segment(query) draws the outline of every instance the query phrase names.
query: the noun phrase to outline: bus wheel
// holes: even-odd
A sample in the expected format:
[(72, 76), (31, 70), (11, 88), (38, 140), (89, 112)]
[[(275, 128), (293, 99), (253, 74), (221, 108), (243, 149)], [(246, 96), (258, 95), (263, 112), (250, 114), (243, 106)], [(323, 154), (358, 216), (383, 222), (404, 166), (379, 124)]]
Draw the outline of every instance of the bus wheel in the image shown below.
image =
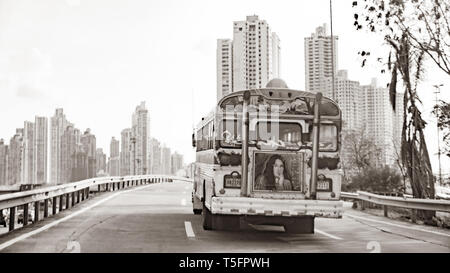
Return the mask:
[(205, 205), (204, 201), (203, 203), (202, 215), (203, 221), (203, 226), (204, 230), (212, 230), (213, 215), (212, 214)]

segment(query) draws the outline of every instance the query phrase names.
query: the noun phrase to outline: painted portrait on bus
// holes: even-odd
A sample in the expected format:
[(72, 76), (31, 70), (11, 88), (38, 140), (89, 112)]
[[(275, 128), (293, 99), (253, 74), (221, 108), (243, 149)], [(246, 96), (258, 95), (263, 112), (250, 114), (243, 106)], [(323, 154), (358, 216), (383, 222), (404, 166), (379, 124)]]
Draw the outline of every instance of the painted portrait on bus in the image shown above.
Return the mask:
[(300, 191), (301, 189), (302, 168), (301, 159), (301, 155), (295, 154), (262, 153), (255, 153), (255, 171), (254, 190), (286, 191)]

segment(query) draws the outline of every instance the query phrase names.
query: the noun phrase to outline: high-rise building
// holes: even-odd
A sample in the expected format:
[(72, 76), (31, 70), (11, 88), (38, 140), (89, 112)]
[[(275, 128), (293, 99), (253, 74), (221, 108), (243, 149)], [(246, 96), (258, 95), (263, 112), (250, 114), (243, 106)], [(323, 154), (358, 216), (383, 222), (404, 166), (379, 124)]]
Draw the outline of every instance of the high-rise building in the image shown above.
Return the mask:
[(23, 184), (33, 184), (34, 169), (35, 165), (34, 158), (34, 147), (35, 149), (34, 141), (34, 137), (35, 127), (33, 122), (25, 121), (24, 126), (22, 158), (23, 159), (21, 167), (22, 167), (21, 182)]
[(163, 146), (161, 150), (161, 174), (167, 175), (171, 174), (171, 169), (172, 171), (171, 164), (171, 152), (170, 148), (169, 148), (164, 145)]
[(90, 129), (88, 128), (82, 136), (80, 136), (80, 141), (82, 145), (83, 151), (86, 153), (88, 166), (88, 171), (87, 178), (91, 178), (96, 176), (96, 139), (95, 135), (92, 134)]
[(273, 77), (281, 78), (281, 51), (280, 40), (278, 36), (274, 31), (272, 34), (272, 71)]
[[(312, 33), (310, 37), (305, 37), (304, 42), (305, 68), (305, 87), (306, 91), (317, 92), (325, 92), (326, 88), (325, 83), (326, 78), (332, 77), (333, 71), (337, 71), (338, 63), (337, 53), (338, 45), (338, 36), (333, 36), (333, 38), (327, 34), (327, 26), (325, 23), (323, 26), (317, 27), (315, 33)], [(332, 93), (329, 97), (333, 98)]]
[(280, 77), (280, 40), (276, 33), (272, 32), (268, 24), (265, 20), (261, 20), (255, 15), (251, 16), (247, 16), (245, 21), (237, 21), (233, 22), (233, 40), (227, 39), (217, 39), (217, 99), (218, 101), (224, 96), (232, 92), (248, 89), (265, 87), (271, 79)]
[(403, 99), (402, 101), (403, 94), (399, 93), (396, 98), (396, 111), (393, 110), (389, 97), (389, 92), (388, 88), (383, 88), (377, 87), (377, 83), (375, 79), (373, 79), (370, 85), (366, 85), (362, 86), (363, 94), (362, 98), (363, 112), (362, 110), (363, 123), (365, 126), (365, 133), (373, 139), (375, 143), (382, 151), (380, 164), (393, 166), (397, 164), (396, 161), (400, 153), (401, 133), (403, 118)]
[(72, 182), (79, 181), (89, 178), (90, 173), (89, 158), (88, 154), (85, 149), (84, 145), (80, 143), (77, 143), (76, 146), (74, 154), (72, 155), (71, 170), (71, 180)]
[(59, 172), (59, 178), (56, 184), (62, 184), (72, 182), (74, 178), (72, 173), (73, 169), (76, 164), (77, 149), (79, 149), (79, 144), (77, 141), (79, 135), (79, 130), (75, 128), (71, 125), (67, 126), (61, 137), (61, 144), (60, 148), (61, 154), (60, 159), (61, 157), (61, 162)]
[(97, 148), (96, 153), (96, 173), (106, 173), (106, 154), (104, 153), (102, 148)]
[(233, 69), (232, 65), (233, 55), (232, 51), (233, 47), (233, 43), (231, 39), (218, 39), (217, 42), (217, 100), (219, 101), (222, 97), (231, 93), (233, 88), (232, 83)]
[(106, 173), (107, 169), (106, 168), (106, 156), (104, 153), (102, 148), (97, 148), (96, 151), (96, 174), (102, 173), (102, 174)]
[(17, 129), (15, 135), (10, 139), (10, 143), (8, 151), (8, 164), (7, 173), (8, 185), (20, 184), (21, 182), (22, 159), (23, 153), (23, 135), (24, 129)]
[[(360, 130), (362, 127), (362, 113), (363, 107), (361, 102), (362, 98), (362, 93), (360, 85), (358, 81), (349, 80), (348, 75), (346, 70), (339, 70), (335, 76), (334, 81), (335, 99), (341, 109), (342, 113), (343, 126), (343, 130)], [(326, 77), (324, 80), (324, 90), (322, 91), (324, 96), (331, 98), (332, 94), (332, 84), (331, 77)]]
[(120, 157), (119, 159), (120, 151), (119, 153), (120, 145), (120, 141), (115, 139), (115, 137), (112, 137), (110, 145), (110, 156), (108, 165), (109, 167), (109, 175), (112, 176), (119, 176), (120, 174)]
[(51, 137), (50, 142), (51, 140), (50, 147), (50, 182), (56, 184), (63, 183), (59, 180), (62, 179), (62, 151), (61, 152), (62, 146), (62, 136), (65, 132), (66, 128), (69, 124), (63, 112), (63, 108), (57, 108), (54, 115), (51, 119)]
[(33, 180), (35, 184), (42, 184), (48, 182), (47, 172), (48, 144), (48, 119), (45, 117), (41, 117), (35, 116), (34, 135), (35, 138), (34, 143), (34, 175)]
[(126, 176), (131, 174), (131, 169), (130, 171), (131, 164), (130, 159), (131, 161), (131, 153), (132, 149), (131, 145), (131, 141), (130, 141), (132, 136), (131, 129), (128, 128), (121, 131), (121, 141), (120, 162), (120, 175), (122, 176)]
[(151, 138), (150, 147), (151, 145), (151, 174), (162, 174), (161, 163), (162, 156), (161, 153), (161, 146), (160, 142), (156, 139), (155, 138)]
[(172, 175), (176, 175), (179, 170), (183, 169), (183, 165), (184, 165), (183, 161), (183, 157), (182, 155), (177, 153), (178, 152), (174, 152), (171, 156), (171, 173)]
[(3, 139), (0, 139), (0, 185), (8, 185), (7, 174), (7, 170), (8, 164), (7, 166), (8, 152), (8, 146), (6, 145), (5, 144)]
[(273, 47), (273, 38), (278, 46), (277, 51), (279, 50), (279, 40), (277, 35), (271, 32), (269, 25), (265, 20), (261, 20), (255, 15), (246, 17), (246, 21), (234, 21), (233, 26), (233, 92), (241, 90), (264, 87), (271, 79), (280, 77), (273, 72), (279, 72), (279, 60), (272, 60), (274, 56), (279, 57), (279, 52), (273, 54), (272, 45)]
[(137, 106), (135, 111), (132, 117), (132, 132), (131, 145), (133, 146), (131, 162), (131, 168), (132, 174), (136, 174), (140, 175), (144, 174), (148, 174), (150, 170), (150, 151), (149, 147), (150, 137), (150, 118), (148, 114), (148, 111), (145, 106), (145, 102), (141, 102), (140, 106)]

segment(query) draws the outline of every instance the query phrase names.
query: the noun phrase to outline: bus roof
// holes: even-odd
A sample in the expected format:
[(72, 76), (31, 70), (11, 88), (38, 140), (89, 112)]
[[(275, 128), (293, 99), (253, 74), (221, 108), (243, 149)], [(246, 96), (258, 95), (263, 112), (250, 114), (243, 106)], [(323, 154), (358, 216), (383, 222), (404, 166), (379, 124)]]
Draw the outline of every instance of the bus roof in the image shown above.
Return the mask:
[[(280, 112), (280, 114), (309, 115), (313, 115), (313, 107), (315, 99), (317, 93), (290, 89), (288, 88), (272, 87), (270, 88), (251, 89), (234, 92), (223, 97), (218, 104), (218, 108), (224, 110), (229, 106), (235, 106), (242, 105), (244, 92), (249, 91), (250, 93), (250, 104), (256, 106), (263, 104), (267, 105), (284, 107)], [(341, 116), (341, 111), (337, 103), (328, 97), (323, 96), (321, 102), (320, 109), (321, 115), (339, 117)]]
[[(259, 89), (252, 89), (244, 90), (233, 92), (225, 96), (219, 101), (218, 105), (221, 105), (222, 102), (228, 98), (242, 96), (245, 91), (249, 91), (251, 96), (254, 95), (260, 95), (268, 99), (292, 100), (298, 97), (308, 98), (315, 99), (316, 93), (314, 92), (297, 90), (286, 88), (261, 88)], [(330, 101), (337, 105), (332, 99), (325, 96), (321, 99), (324, 99)]]

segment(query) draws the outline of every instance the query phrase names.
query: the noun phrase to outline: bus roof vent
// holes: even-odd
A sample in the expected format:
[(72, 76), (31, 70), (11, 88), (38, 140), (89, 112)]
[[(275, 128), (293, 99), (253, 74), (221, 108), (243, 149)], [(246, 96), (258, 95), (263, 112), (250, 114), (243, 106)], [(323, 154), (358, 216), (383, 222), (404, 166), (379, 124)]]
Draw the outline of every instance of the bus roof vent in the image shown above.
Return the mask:
[(266, 88), (288, 88), (287, 84), (281, 79), (277, 78), (274, 78), (267, 83)]

